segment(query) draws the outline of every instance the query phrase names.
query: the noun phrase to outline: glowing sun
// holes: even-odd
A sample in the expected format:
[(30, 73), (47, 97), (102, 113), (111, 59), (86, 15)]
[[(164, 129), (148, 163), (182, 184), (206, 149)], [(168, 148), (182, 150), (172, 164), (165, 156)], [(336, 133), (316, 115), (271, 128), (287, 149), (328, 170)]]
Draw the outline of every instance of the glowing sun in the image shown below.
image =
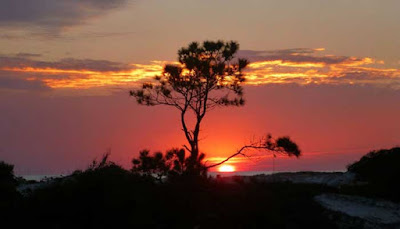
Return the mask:
[(218, 170), (220, 172), (233, 172), (235, 171), (235, 167), (231, 165), (223, 165), (219, 167)]

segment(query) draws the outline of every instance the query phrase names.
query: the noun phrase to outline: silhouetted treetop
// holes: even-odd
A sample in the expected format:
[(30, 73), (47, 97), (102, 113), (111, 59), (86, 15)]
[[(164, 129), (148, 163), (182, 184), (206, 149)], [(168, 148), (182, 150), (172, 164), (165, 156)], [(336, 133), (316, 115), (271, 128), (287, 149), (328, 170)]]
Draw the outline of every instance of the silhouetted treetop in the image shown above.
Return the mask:
[[(190, 109), (200, 116), (205, 114), (206, 110), (217, 105), (223, 105), (227, 106), (232, 105), (239, 106), (244, 105), (242, 82), (246, 81), (242, 71), (248, 64), (248, 60), (240, 58), (234, 61), (235, 55), (239, 48), (239, 44), (235, 42), (211, 41), (206, 41), (201, 45), (196, 42), (192, 42), (187, 48), (181, 48), (178, 52), (178, 59), (180, 64), (169, 64), (164, 67), (163, 75), (155, 77), (155, 82), (144, 83), (141, 89), (130, 91), (131, 96), (134, 96), (139, 104), (148, 105), (170, 105), (182, 110)], [(219, 93), (211, 95), (214, 91)]]
[(301, 151), (296, 143), (291, 140), (290, 137), (286, 136), (282, 137), (281, 137), (275, 140), (275, 144), (274, 149), (276, 151), (283, 152), (289, 156), (293, 156), (297, 157), (301, 156)]

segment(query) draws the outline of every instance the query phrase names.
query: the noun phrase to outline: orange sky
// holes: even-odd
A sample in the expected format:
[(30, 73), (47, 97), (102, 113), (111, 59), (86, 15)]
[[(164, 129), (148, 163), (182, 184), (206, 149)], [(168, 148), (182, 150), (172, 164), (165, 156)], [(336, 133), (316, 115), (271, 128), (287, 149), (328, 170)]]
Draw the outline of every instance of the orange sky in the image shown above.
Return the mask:
[[(386, 66), (383, 61), (367, 57), (337, 56), (326, 53), (324, 48), (312, 49), (293, 49), (266, 51), (242, 50), (239, 55), (252, 61), (246, 71), (247, 78), (245, 90), (247, 105), (242, 108), (224, 108), (208, 114), (201, 131), (201, 150), (207, 153), (207, 164), (213, 164), (232, 154), (243, 145), (267, 133), (291, 136), (302, 148), (304, 156), (299, 159), (280, 157), (275, 159), (275, 170), (344, 170), (345, 166), (370, 150), (395, 145), (398, 141), (399, 124), (395, 121), (400, 113), (400, 108), (392, 105), (399, 97), (400, 70)], [(153, 79), (155, 75), (161, 74), (163, 66), (169, 61), (153, 61), (147, 64), (129, 64), (114, 62), (63, 59), (54, 61), (44, 61), (37, 57), (3, 56), (0, 71), (3, 75), (14, 75), (25, 87), (3, 90), (5, 130), (3, 137), (11, 142), (4, 142), (6, 158), (16, 162), (19, 173), (50, 173), (69, 172), (73, 168), (85, 167), (84, 161), (89, 161), (109, 148), (113, 149), (113, 158), (128, 168), (129, 162), (141, 149), (164, 150), (173, 147), (180, 147), (185, 143), (176, 111), (165, 108), (143, 107), (136, 105), (132, 98), (127, 97), (128, 90)], [(237, 171), (272, 170), (272, 155), (258, 152), (248, 152), (251, 158), (236, 157), (227, 164), (235, 166)], [(40, 157), (35, 163), (23, 157)], [(25, 152), (18, 156), (12, 155), (14, 151)], [(46, 158), (53, 153), (59, 156), (52, 159)], [(26, 101), (33, 100), (34, 107)], [(57, 162), (60, 156), (66, 160)], [(79, 139), (72, 137), (78, 132)], [(33, 113), (33, 117), (24, 116)], [(48, 164), (54, 162), (54, 168)], [(49, 168), (41, 171), (40, 167)]]
[[(290, 135), (299, 145), (305, 154), (299, 159), (276, 158), (276, 170), (282, 171), (291, 170), (343, 170), (345, 166), (370, 150), (389, 147), (398, 144), (400, 124), (397, 120), (400, 113), (400, 107), (392, 105), (400, 99), (400, 91), (370, 86), (348, 85), (316, 85), (302, 86), (294, 84), (270, 85), (245, 87), (247, 104), (240, 108), (223, 108), (209, 113), (204, 121), (201, 134), (201, 150), (209, 156), (206, 160), (222, 158), (229, 155), (254, 138), (270, 132), (275, 136)], [(15, 164), (19, 174), (44, 174), (66, 172), (85, 167), (94, 158), (98, 157), (110, 147), (112, 151), (112, 159), (128, 167), (132, 158), (142, 149), (159, 150), (164, 151), (172, 147), (180, 147), (185, 141), (180, 125), (177, 111), (164, 107), (146, 107), (137, 105), (133, 99), (128, 97), (127, 93), (119, 90), (111, 95), (71, 96), (57, 95), (49, 96), (41, 92), (21, 93), (11, 93), (1, 96), (0, 103), (2, 127), (0, 134), (2, 140), (1, 149), (2, 158)], [(233, 160), (239, 170), (270, 170), (272, 164), (270, 155), (255, 154), (251, 160), (240, 158)]]

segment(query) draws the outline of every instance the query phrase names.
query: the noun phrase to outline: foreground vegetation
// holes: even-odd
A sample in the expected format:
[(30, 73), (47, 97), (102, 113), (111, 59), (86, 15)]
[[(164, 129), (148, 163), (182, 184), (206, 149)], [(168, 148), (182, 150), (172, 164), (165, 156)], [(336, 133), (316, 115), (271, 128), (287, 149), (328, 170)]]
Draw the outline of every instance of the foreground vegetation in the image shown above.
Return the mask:
[(370, 152), (364, 156), (358, 161), (348, 166), (348, 171), (356, 174), (359, 181), (365, 183), (362, 185), (342, 187), (343, 191), (349, 194), (361, 195), (369, 197), (388, 199), (396, 202), (400, 202), (400, 183), (399, 179), (400, 175), (400, 147), (396, 147), (391, 149), (384, 149)]
[[(6, 226), (17, 228), (25, 226), (44, 228), (120, 228), (124, 227), (139, 228), (336, 228), (335, 222), (323, 208), (314, 201), (313, 197), (322, 193), (339, 193), (375, 196), (396, 200), (398, 196), (393, 192), (398, 190), (398, 183), (393, 175), (398, 173), (399, 169), (396, 165), (399, 161), (400, 147), (368, 154), (359, 161), (349, 166), (349, 170), (356, 173), (359, 179), (369, 183), (359, 186), (335, 188), (322, 185), (281, 183), (261, 183), (256, 181), (244, 183), (240, 178), (231, 184), (221, 179), (204, 176), (193, 177), (180, 174), (160, 180), (158, 176), (153, 176), (138, 169), (140, 164), (135, 162), (132, 170), (126, 170), (107, 160), (107, 155), (101, 162), (93, 162), (85, 171), (76, 171), (72, 175), (47, 181), (46, 185), (31, 192), (17, 192), (17, 184), (22, 183), (13, 176), (13, 166), (0, 162), (0, 213), (1, 227)], [(386, 178), (376, 179), (384, 174)], [(362, 190), (374, 190), (367, 193)]]
[(124, 227), (141, 228), (261, 228), (265, 227), (282, 228), (289, 226), (296, 228), (309, 228), (316, 227), (330, 228), (331, 226), (327, 218), (323, 216), (321, 207), (311, 200), (314, 195), (328, 190), (324, 187), (309, 185), (273, 184), (229, 184), (208, 179), (199, 179), (191, 182), (182, 180), (160, 184), (148, 178), (130, 172), (111, 164), (100, 168), (87, 170), (56, 181), (52, 185), (37, 190), (26, 197), (17, 197), (13, 206), (9, 206), (5, 220), (15, 227), (24, 226), (40, 226), (40, 228), (120, 228)]

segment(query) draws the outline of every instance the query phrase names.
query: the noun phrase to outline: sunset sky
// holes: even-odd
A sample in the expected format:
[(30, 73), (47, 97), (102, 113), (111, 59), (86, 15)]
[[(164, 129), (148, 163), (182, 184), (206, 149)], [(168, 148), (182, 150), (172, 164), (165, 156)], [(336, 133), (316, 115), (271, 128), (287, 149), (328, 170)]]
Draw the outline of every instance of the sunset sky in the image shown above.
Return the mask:
[[(208, 114), (202, 127), (200, 149), (207, 154), (209, 161), (222, 159), (253, 139), (268, 133), (278, 136), (288, 135), (299, 144), (304, 154), (300, 159), (278, 157), (275, 161), (277, 171), (315, 170), (344, 170), (347, 165), (371, 150), (400, 145), (400, 1), (396, 0), (291, 0), (247, 0), (145, 0), (0, 0), (0, 159), (15, 165), (17, 174), (57, 174), (85, 168), (91, 161), (111, 149), (111, 159), (127, 167), (140, 150), (164, 151), (173, 147), (181, 147), (185, 142), (177, 111), (167, 107), (145, 107), (137, 105), (134, 99), (127, 96), (130, 90), (160, 74), (164, 65), (176, 61), (178, 49), (193, 41), (216, 40), (235, 40), (241, 45), (238, 56), (248, 58), (251, 63), (246, 71), (248, 81), (245, 87), (246, 106), (238, 108), (221, 108)], [(252, 152), (253, 158), (236, 158), (229, 163), (241, 171), (267, 171), (272, 169), (271, 156)]]

